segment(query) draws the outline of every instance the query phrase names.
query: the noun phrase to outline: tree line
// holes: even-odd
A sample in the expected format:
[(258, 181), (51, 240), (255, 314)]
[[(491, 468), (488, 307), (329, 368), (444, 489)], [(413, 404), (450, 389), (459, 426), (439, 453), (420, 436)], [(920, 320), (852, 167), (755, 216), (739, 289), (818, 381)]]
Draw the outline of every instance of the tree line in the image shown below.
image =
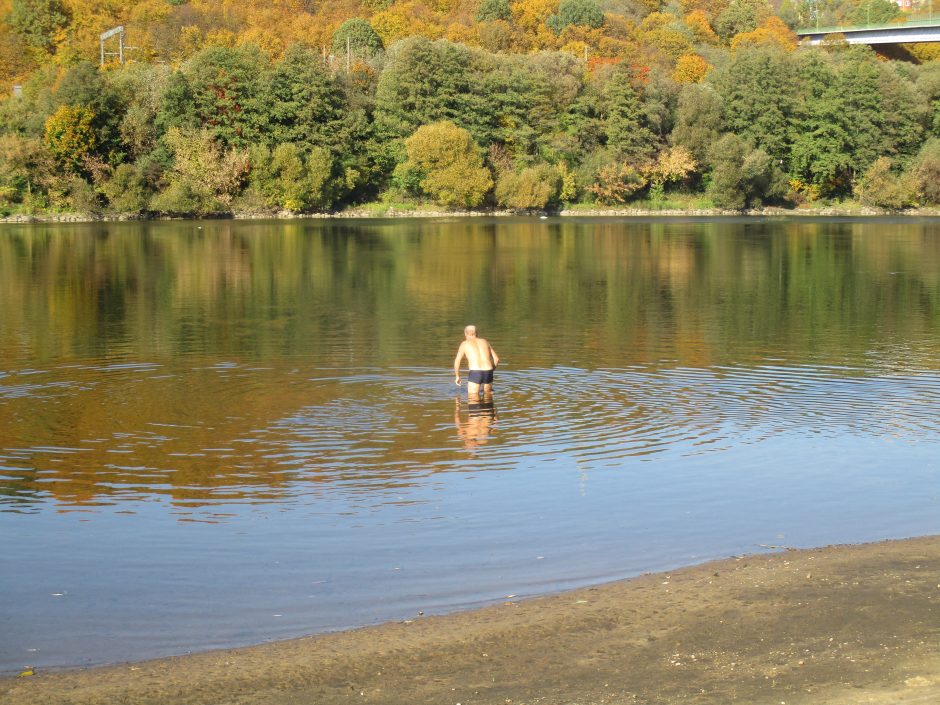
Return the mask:
[[(158, 57), (102, 67), (69, 54), (60, 34), (72, 25), (58, 0), (18, 0), (4, 24), (23, 43), (30, 43), (34, 63), (17, 94), (0, 101), (0, 211), (37, 213), (63, 211), (182, 214), (289, 211), (328, 211), (365, 203), (430, 203), (447, 208), (553, 209), (568, 204), (662, 206), (670, 202), (735, 209), (771, 204), (798, 205), (853, 198), (865, 204), (894, 209), (940, 203), (940, 61), (885, 61), (868, 48), (835, 43), (821, 49), (800, 48), (790, 27), (822, 10), (850, 20), (859, 5), (784, 3), (776, 16), (762, 0), (695, 2), (665, 8), (622, 3), (620, 15), (592, 0), (527, 1), (485, 0), (473, 4), (473, 36), (435, 39), (431, 30), (394, 40), (380, 14), (397, 10), (397, 3), (342, 21), (321, 47), (300, 41), (272, 49), (259, 41), (208, 42), (175, 62)], [(481, 40), (501, 28), (509, 45)]]

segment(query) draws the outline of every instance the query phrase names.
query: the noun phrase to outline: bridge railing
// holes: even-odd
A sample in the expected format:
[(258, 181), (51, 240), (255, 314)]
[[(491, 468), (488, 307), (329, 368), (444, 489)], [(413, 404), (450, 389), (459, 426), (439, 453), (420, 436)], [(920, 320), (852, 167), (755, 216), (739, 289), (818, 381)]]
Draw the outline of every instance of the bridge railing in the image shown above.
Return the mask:
[(936, 12), (924, 11), (916, 11), (903, 14), (887, 23), (881, 23), (831, 26), (822, 26), (818, 27), (812, 26), (796, 29), (795, 33), (799, 35), (806, 34), (831, 33), (855, 31), (890, 29), (902, 27), (935, 26), (940, 25), (940, 0), (937, 0), (938, 8)]

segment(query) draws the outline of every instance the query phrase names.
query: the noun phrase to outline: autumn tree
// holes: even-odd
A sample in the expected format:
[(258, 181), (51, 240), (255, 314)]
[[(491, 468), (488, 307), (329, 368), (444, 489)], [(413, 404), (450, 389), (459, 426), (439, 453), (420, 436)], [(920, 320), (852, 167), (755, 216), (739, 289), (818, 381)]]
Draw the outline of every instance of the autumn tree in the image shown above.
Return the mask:
[(855, 187), (855, 194), (862, 203), (866, 205), (893, 210), (898, 210), (912, 206), (916, 204), (917, 189), (915, 184), (908, 174), (893, 173), (891, 160), (885, 156), (876, 159), (861, 177)]
[(675, 68), (672, 75), (674, 80), (679, 84), (700, 83), (704, 78), (708, 71), (711, 67), (705, 59), (697, 54), (684, 54), (678, 58)]
[(911, 176), (919, 198), (925, 204), (940, 205), (940, 138), (930, 138), (923, 146), (913, 163), (911, 170)]
[(45, 144), (61, 165), (74, 172), (84, 172), (87, 159), (93, 154), (97, 145), (97, 136), (93, 128), (95, 115), (90, 109), (79, 106), (61, 105), (47, 120), (45, 126)]
[(500, 175), (495, 186), (495, 198), (499, 205), (515, 210), (542, 210), (558, 198), (562, 185), (562, 175), (557, 169), (546, 163), (518, 170), (509, 170)]
[(718, 15), (713, 26), (722, 40), (729, 41), (735, 35), (745, 32), (751, 32), (773, 14), (773, 10), (767, 0), (731, 0), (727, 8)]
[(171, 128), (163, 138), (173, 155), (172, 165), (168, 174), (170, 184), (166, 191), (153, 200), (152, 206), (155, 211), (177, 213), (207, 213), (226, 210), (240, 191), (250, 170), (250, 161), (247, 153), (232, 147), (226, 147), (218, 142), (207, 127), (197, 131)]
[(66, 8), (60, 0), (13, 0), (11, 12), (6, 21), (29, 46), (45, 52), (52, 52), (60, 38), (59, 34), (69, 23), (71, 18)]
[(468, 131), (447, 120), (419, 127), (405, 142), (407, 159), (397, 171), (404, 182), (417, 182), (422, 190), (440, 205), (447, 207), (477, 207), (494, 185), (489, 170), (485, 168), (477, 145)]

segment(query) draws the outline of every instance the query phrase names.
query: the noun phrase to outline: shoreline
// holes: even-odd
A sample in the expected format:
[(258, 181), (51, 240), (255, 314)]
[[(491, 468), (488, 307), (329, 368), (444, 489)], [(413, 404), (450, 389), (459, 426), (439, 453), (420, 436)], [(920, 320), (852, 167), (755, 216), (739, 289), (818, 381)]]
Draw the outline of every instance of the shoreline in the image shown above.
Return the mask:
[(0, 703), (94, 705), (117, 702), (193, 704), (286, 705), (290, 703), (546, 703), (636, 703), (662, 705), (673, 703), (770, 705), (926, 703), (940, 702), (940, 536), (742, 556), (582, 589), (456, 613), (240, 648), (134, 663), (0, 679)]
[(940, 217), (940, 208), (922, 208), (893, 211), (875, 208), (845, 208), (833, 207), (814, 209), (761, 208), (740, 211), (719, 209), (660, 209), (625, 208), (563, 209), (555, 211), (465, 210), (401, 210), (390, 207), (382, 212), (359, 209), (322, 213), (254, 212), (223, 213), (207, 215), (168, 216), (145, 214), (104, 214), (70, 213), (34, 215), (13, 215), (0, 217), (0, 224), (126, 222), (177, 221), (186, 220), (243, 220), (264, 219), (287, 220), (417, 218), (514, 217), (557, 217), (568, 218), (587, 217), (638, 218), (713, 217), (817, 217), (822, 218), (839, 217), (843, 218), (896, 217)]

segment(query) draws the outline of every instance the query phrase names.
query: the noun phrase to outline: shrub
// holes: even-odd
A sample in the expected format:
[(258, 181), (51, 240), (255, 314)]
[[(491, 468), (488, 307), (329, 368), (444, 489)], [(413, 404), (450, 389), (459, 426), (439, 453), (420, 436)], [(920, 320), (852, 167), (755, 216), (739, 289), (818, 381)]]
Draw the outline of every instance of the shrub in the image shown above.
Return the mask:
[(422, 191), (432, 197), (439, 205), (448, 206), (474, 207), (480, 205), (493, 184), (489, 170), (485, 167), (478, 148), (469, 132), (447, 120), (420, 127), (405, 142), (407, 160), (396, 172), (419, 184)]
[(544, 209), (558, 198), (562, 183), (561, 175), (557, 169), (549, 165), (543, 164), (537, 166), (526, 168), (518, 172), (514, 171), (503, 172), (497, 181), (495, 189), (495, 196), (498, 204), (514, 210), (539, 210)]
[(886, 157), (879, 157), (855, 185), (855, 194), (859, 201), (865, 205), (894, 210), (899, 210), (914, 205), (916, 201), (916, 189), (912, 179), (907, 175), (900, 175), (893, 173), (891, 160)]

